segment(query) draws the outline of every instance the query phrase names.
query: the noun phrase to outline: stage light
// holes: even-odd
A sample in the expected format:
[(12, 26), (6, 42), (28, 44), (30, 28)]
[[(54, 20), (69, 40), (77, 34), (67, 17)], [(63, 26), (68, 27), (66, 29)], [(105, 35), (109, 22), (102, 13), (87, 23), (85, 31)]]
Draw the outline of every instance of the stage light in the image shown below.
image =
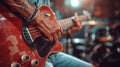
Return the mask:
[(86, 42), (84, 41), (86, 40), (78, 38), (74, 38), (73, 41), (73, 43), (77, 44), (81, 44), (80, 43), (82, 44)]
[(82, 5), (81, 0), (65, 0), (65, 5), (70, 8), (73, 9), (77, 9), (82, 7)]
[(72, 7), (78, 7), (80, 3), (80, 0), (71, 0), (71, 2), (70, 2)]
[(81, 41), (77, 38), (76, 37), (73, 41), (75, 42), (73, 43), (79, 43)]

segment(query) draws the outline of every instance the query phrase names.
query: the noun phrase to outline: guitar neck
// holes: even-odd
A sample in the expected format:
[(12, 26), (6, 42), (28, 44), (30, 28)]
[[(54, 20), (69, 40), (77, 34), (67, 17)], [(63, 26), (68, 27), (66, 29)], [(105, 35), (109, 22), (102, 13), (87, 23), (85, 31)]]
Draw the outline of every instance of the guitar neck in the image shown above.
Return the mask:
[[(58, 22), (61, 26), (63, 30), (66, 30), (70, 28), (70, 27), (76, 25), (74, 23), (74, 19), (73, 21), (74, 17), (69, 17), (71, 18), (61, 19), (63, 20), (58, 20)], [(88, 16), (86, 15), (82, 15), (78, 17), (82, 20), (87, 20), (88, 18)]]
[(66, 19), (58, 20), (58, 22), (61, 26), (63, 30), (66, 30), (70, 28), (70, 27), (74, 25), (74, 23), (72, 19), (73, 18), (68, 18)]

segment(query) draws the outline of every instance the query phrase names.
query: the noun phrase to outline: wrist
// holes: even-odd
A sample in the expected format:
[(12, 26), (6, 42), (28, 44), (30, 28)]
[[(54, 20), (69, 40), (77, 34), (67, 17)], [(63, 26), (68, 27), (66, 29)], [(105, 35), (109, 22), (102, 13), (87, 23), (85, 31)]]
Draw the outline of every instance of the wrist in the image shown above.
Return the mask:
[(28, 23), (29, 22), (33, 20), (37, 17), (38, 13), (38, 9), (39, 10), (37, 6), (35, 5), (34, 4), (35, 7), (31, 14), (27, 19)]

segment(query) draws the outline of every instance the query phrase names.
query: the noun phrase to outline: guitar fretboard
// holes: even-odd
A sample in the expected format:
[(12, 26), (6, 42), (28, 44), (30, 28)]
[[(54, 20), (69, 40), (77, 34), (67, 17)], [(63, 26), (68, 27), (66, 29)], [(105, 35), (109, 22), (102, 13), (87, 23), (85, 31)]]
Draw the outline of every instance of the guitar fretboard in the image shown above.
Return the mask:
[[(62, 27), (63, 30), (67, 30), (68, 29), (72, 26), (74, 25), (74, 19), (73, 21), (74, 17), (72, 17), (70, 18), (59, 20), (58, 21), (58, 22)], [(88, 16), (86, 15), (82, 15), (78, 17), (82, 20), (87, 20), (88, 18)]]
[(63, 30), (67, 30), (69, 28), (74, 25), (74, 21), (73, 23), (72, 18), (68, 18), (68, 19), (59, 20), (58, 22), (62, 27)]

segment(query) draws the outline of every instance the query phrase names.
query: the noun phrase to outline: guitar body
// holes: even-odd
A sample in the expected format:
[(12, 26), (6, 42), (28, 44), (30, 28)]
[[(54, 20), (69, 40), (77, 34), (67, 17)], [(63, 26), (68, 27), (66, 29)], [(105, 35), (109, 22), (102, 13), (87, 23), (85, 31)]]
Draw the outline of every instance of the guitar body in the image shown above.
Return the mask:
[[(17, 17), (12, 14), (9, 10), (2, 5), (0, 4), (0, 32), (0, 67), (44, 67), (45, 64), (48, 57), (50, 53), (58, 52), (62, 51), (62, 46), (58, 40), (57, 42), (56, 40), (55, 45), (54, 45), (50, 48), (49, 52), (43, 55), (40, 54), (39, 48), (38, 49), (34, 48), (33, 49), (29, 46), (28, 42), (25, 41), (22, 29), (23, 29), (22, 21)], [(44, 12), (45, 11), (47, 11), (51, 13), (52, 15), (50, 17), (51, 20), (55, 20), (55, 17), (52, 10), (48, 7), (46, 6), (42, 6), (41, 5), (40, 10)], [(39, 39), (36, 41), (34, 40), (38, 38), (34, 38), (38, 35), (35, 34), (33, 36), (32, 34), (33, 40), (34, 41), (39, 43), (34, 43), (39, 47), (39, 45), (43, 45), (44, 47), (44, 43), (41, 44), (41, 40), (40, 42), (39, 41)], [(33, 27), (34, 26), (30, 26), (31, 25), (33, 24), (30, 24), (29, 26), (29, 27)], [(52, 45), (50, 44), (46, 43), (49, 45)], [(33, 45), (35, 44), (31, 44), (29, 45)], [(47, 51), (47, 48), (46, 49)]]

